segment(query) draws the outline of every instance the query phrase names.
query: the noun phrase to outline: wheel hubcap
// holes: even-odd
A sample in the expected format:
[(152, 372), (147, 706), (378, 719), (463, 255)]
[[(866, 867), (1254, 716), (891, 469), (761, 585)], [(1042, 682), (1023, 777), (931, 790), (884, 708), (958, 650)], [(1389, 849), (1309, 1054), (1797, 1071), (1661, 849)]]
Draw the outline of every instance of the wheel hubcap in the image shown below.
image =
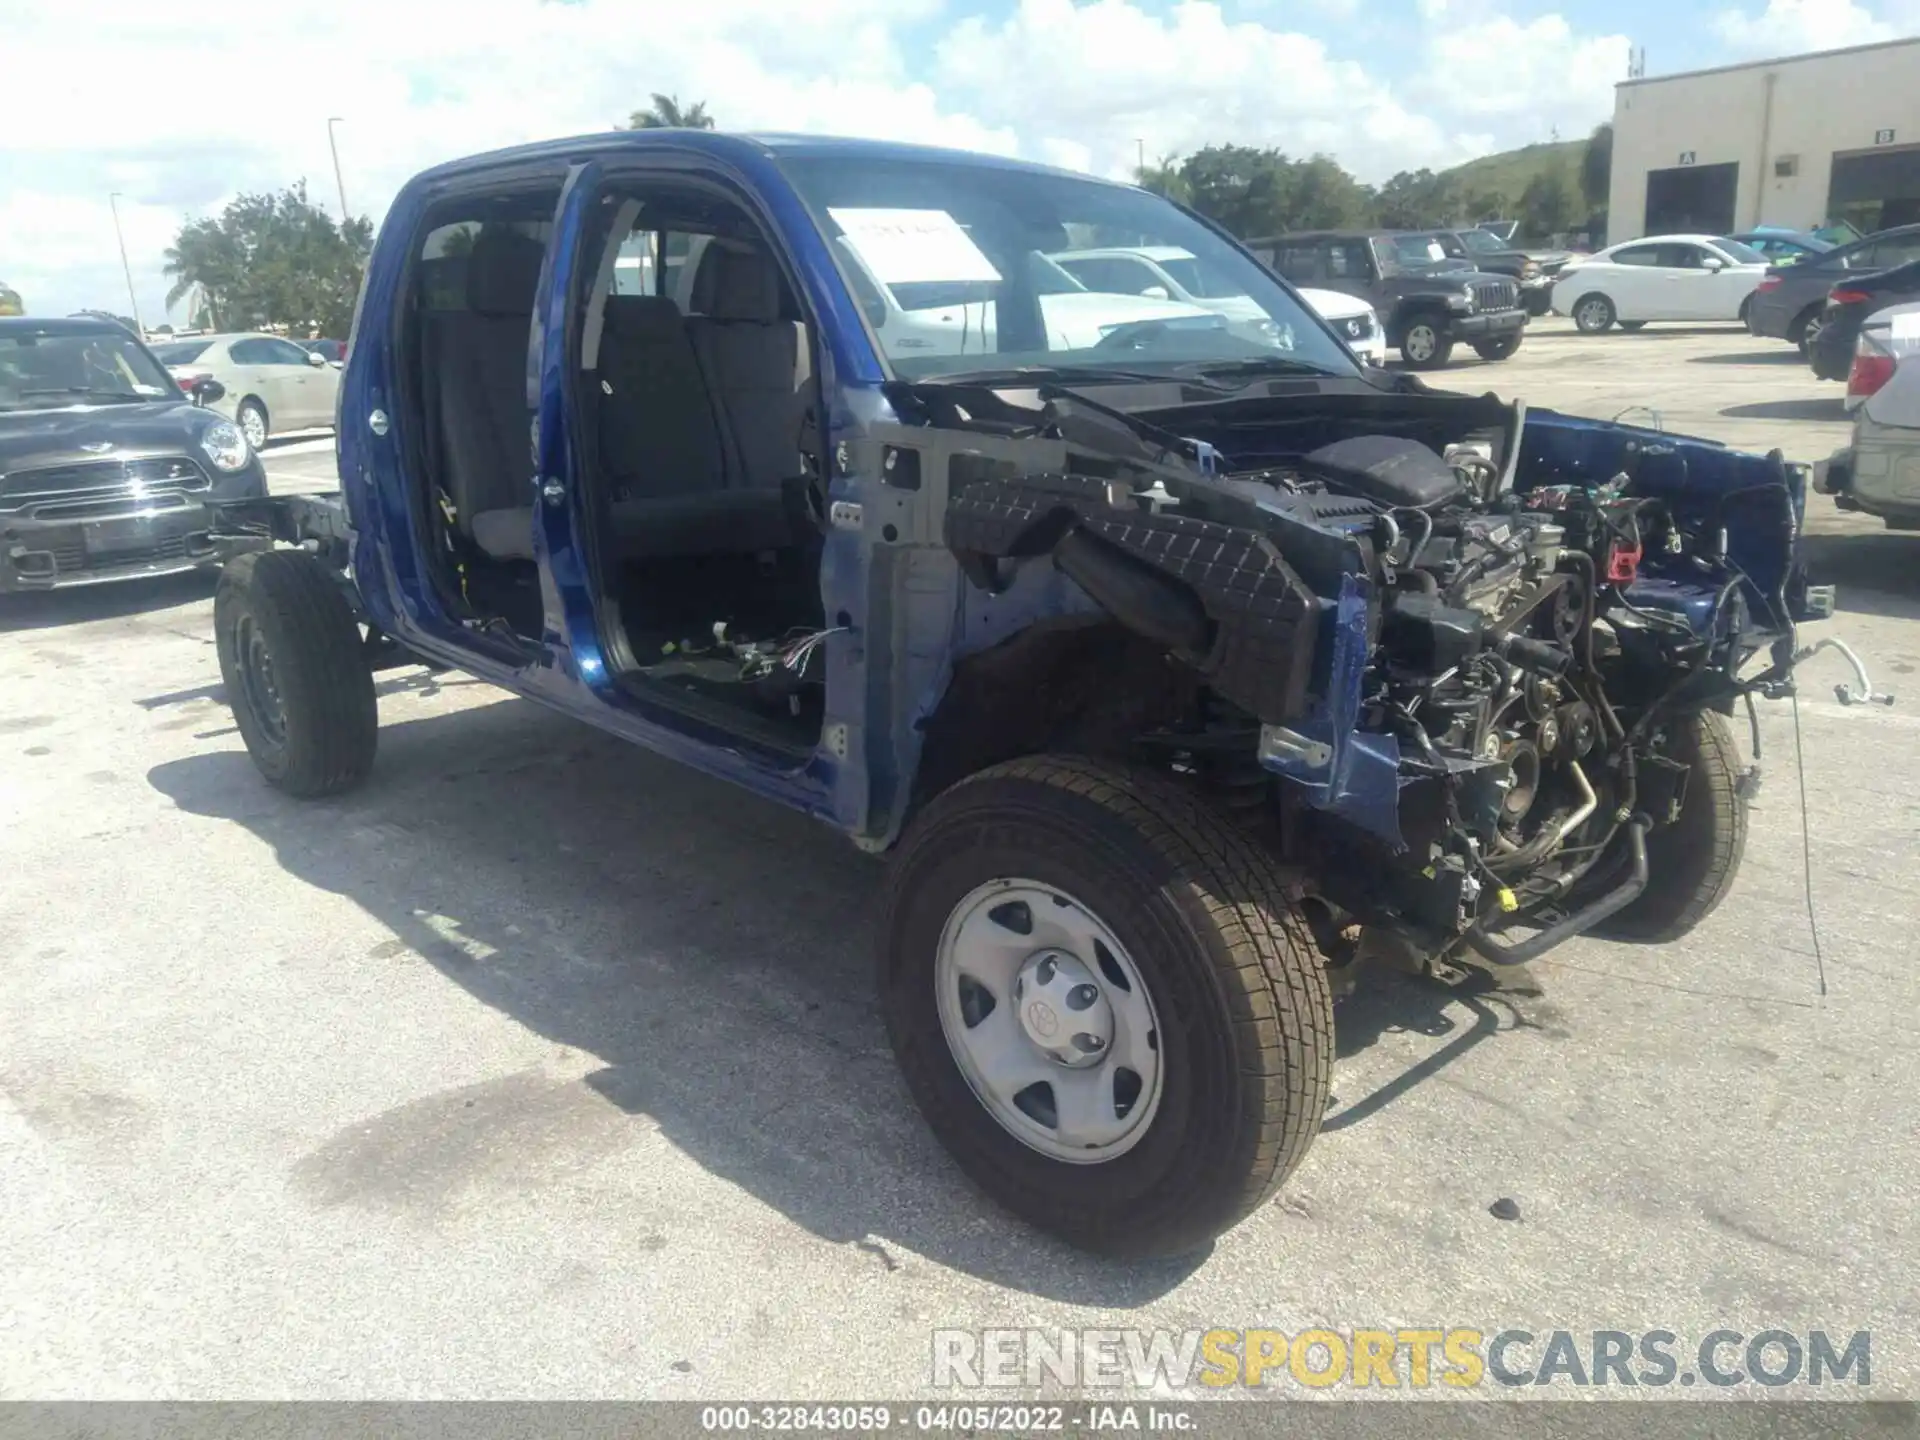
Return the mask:
[(1583, 307), (1582, 317), (1585, 324), (1592, 328), (1596, 328), (1604, 322), (1606, 309), (1595, 301)]
[(1031, 880), (1004, 880), (979, 887), (956, 906), (943, 931), (934, 972), (943, 1035), (962, 1074), (985, 1108), (1004, 1129), (1034, 1150), (1071, 1164), (1112, 1160), (1133, 1147), (1148, 1130), (1160, 1102), (1163, 1075), (1156, 1014), (1139, 970), (1105, 923), (1067, 893)]
[(284, 709), (272, 662), (263, 637), (250, 618), (241, 620), (236, 636), (236, 643), (242, 686), (248, 708), (262, 732), (274, 745), (285, 742), (285, 724)]
[(1435, 346), (1435, 339), (1432, 331), (1426, 326), (1416, 326), (1408, 332), (1407, 347), (1411, 359), (1424, 360), (1432, 356)]
[(266, 426), (263, 418), (257, 410), (250, 408), (242, 412), (241, 419), (242, 428), (249, 445), (256, 450), (263, 446), (266, 436)]

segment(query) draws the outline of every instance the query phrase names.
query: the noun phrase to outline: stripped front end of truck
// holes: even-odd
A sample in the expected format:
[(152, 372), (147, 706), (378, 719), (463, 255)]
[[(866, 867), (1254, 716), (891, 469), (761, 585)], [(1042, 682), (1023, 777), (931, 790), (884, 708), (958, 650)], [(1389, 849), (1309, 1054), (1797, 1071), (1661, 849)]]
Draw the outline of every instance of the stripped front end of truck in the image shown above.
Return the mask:
[[(1716, 904), (1738, 862), (1738, 834), (1711, 842), (1732, 854), (1699, 855), (1705, 786), (1729, 786), (1730, 726), (1751, 696), (1783, 693), (1793, 662), (1795, 621), (1831, 607), (1831, 594), (1809, 593), (1796, 557), (1807, 475), (1780, 457), (1411, 386), (1383, 395), (1272, 393), (1117, 407), (1064, 391), (901, 390), (901, 415), (953, 431), (945, 535), (978, 603), (1032, 610), (1028, 632), (969, 654), (926, 729), (936, 786), (944, 753), (1007, 727), (1076, 731), (1075, 745), (1116, 747), (1207, 789), (1254, 827), (1292, 871), (1323, 952), (1339, 967), (1369, 938), (1444, 975), (1456, 960), (1515, 964), (1596, 927), (1648, 939), (1672, 938)], [(1072, 614), (1042, 617), (1035, 566), (1072, 580)], [(1648, 876), (1662, 868), (1703, 872), (1704, 895), (1653, 897)], [(1098, 653), (1073, 700), (1057, 699), (1076, 647)], [(1720, 803), (1743, 807), (1755, 773), (1741, 765)], [(1015, 659), (1021, 645), (1054, 647), (1038, 668)]]

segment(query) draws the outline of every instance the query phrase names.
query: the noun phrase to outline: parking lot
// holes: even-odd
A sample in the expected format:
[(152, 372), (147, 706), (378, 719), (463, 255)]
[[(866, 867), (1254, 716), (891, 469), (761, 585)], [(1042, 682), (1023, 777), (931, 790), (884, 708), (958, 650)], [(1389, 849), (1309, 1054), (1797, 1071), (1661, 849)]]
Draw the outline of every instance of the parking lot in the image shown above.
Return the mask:
[[(1802, 637), (1843, 636), (1902, 702), (1890, 710), (1835, 702), (1846, 667), (1829, 652), (1806, 665), (1799, 714), (1825, 997), (1809, 920), (1792, 710), (1761, 705), (1763, 781), (1738, 889), (1703, 928), (1665, 950), (1575, 941), (1493, 990), (1391, 980), (1342, 1006), (1332, 1112), (1305, 1165), (1276, 1200), (1201, 1258), (1141, 1267), (1092, 1260), (1026, 1231), (971, 1193), (909, 1105), (872, 1003), (868, 948), (878, 866), (810, 823), (460, 676), (381, 675), (381, 756), (370, 785), (342, 801), (301, 806), (258, 781), (221, 698), (206, 576), (0, 602), (0, 803), (5, 809), (0, 1057), (0, 1395), (99, 1397), (903, 1397), (926, 1393), (934, 1327), (1469, 1327), (1872, 1332), (1872, 1396), (1920, 1396), (1920, 1293), (1913, 1283), (1920, 1166), (1912, 1097), (1920, 1087), (1920, 542), (1811, 499), (1808, 544), (1816, 579), (1840, 585), (1840, 612)], [(1813, 462), (1846, 440), (1839, 387), (1815, 381), (1791, 349), (1723, 325), (1584, 337), (1549, 317), (1509, 363), (1458, 362), (1433, 382), (1603, 417), (1649, 406), (1665, 427)], [(277, 490), (331, 488), (325, 437), (277, 443), (266, 458)]]

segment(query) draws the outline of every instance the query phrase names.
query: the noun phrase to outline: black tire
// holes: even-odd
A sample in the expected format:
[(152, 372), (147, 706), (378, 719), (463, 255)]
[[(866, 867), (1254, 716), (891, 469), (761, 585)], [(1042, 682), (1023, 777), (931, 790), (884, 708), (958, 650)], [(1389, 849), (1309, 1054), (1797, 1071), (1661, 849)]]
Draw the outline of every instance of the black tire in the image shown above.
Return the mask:
[(1732, 888), (1743, 854), (1748, 824), (1747, 802), (1736, 791), (1741, 764), (1730, 724), (1714, 711), (1700, 711), (1678, 723), (1667, 753), (1691, 766), (1681, 812), (1673, 823), (1651, 832), (1647, 840), (1650, 877), (1647, 889), (1632, 903), (1593, 931), (1604, 938), (1664, 944), (1683, 937), (1714, 911)]
[[(1244, 832), (1172, 783), (1079, 758), (1043, 756), (1012, 761), (979, 773), (938, 796), (917, 819), (894, 862), (878, 941), (882, 1002), (896, 1059), (926, 1121), (971, 1179), (995, 1201), (1030, 1223), (1084, 1249), (1125, 1257), (1194, 1252), (1250, 1214), (1297, 1165), (1317, 1133), (1328, 1098), (1334, 1044), (1330, 995), (1322, 958), (1266, 856)], [(982, 885), (1012, 876), (1060, 888), (1093, 910), (1134, 958), (1157, 1015), (1163, 1072), (1159, 1108), (1134, 1147), (1103, 1163), (1073, 1164), (1046, 1155), (1015, 1136), (976, 1098), (941, 1028), (934, 978), (943, 929), (956, 906)]]
[(1517, 333), (1495, 340), (1474, 343), (1473, 349), (1483, 361), (1494, 362), (1504, 361), (1514, 355), (1520, 347), (1523, 336)]
[(1749, 321), (1753, 296), (1749, 295), (1742, 302), (1737, 312), (1736, 319), (1741, 325), (1751, 333)]
[[(257, 451), (263, 448), (265, 442), (271, 435), (270, 419), (264, 404), (254, 397), (248, 397), (240, 402), (235, 411), (236, 423), (247, 438), (250, 446)], [(257, 422), (259, 440), (255, 439), (254, 432), (250, 427), (250, 419)]]
[(377, 704), (357, 622), (336, 580), (314, 557), (296, 550), (273, 550), (239, 556), (225, 567), (215, 597), (215, 622), (218, 657), (228, 700), (250, 757), (270, 784), (302, 799), (343, 793), (364, 779), (371, 769), (377, 745)]
[(1621, 320), (1616, 322), (1621, 330), (1630, 333), (1642, 330), (1647, 322), (1643, 320)]
[(1600, 334), (1611, 328), (1617, 318), (1617, 311), (1609, 298), (1596, 292), (1582, 296), (1571, 308), (1570, 312), (1579, 332), (1583, 334)]
[(1809, 357), (1823, 318), (1823, 303), (1816, 303), (1806, 307), (1790, 324), (1787, 337), (1799, 350), (1803, 357)]
[(1429, 370), (1443, 368), (1450, 360), (1455, 342), (1443, 318), (1425, 315), (1417, 315), (1408, 321), (1399, 343), (1402, 359), (1409, 369)]

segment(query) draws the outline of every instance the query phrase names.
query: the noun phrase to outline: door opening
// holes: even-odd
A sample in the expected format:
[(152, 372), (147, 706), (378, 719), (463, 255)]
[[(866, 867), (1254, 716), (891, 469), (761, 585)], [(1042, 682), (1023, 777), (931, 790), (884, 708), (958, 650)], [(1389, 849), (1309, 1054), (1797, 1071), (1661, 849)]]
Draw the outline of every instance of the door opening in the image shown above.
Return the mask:
[(1653, 170), (1648, 173), (1644, 233), (1651, 236), (1682, 234), (1724, 235), (1733, 231), (1739, 166), (1737, 162)]

